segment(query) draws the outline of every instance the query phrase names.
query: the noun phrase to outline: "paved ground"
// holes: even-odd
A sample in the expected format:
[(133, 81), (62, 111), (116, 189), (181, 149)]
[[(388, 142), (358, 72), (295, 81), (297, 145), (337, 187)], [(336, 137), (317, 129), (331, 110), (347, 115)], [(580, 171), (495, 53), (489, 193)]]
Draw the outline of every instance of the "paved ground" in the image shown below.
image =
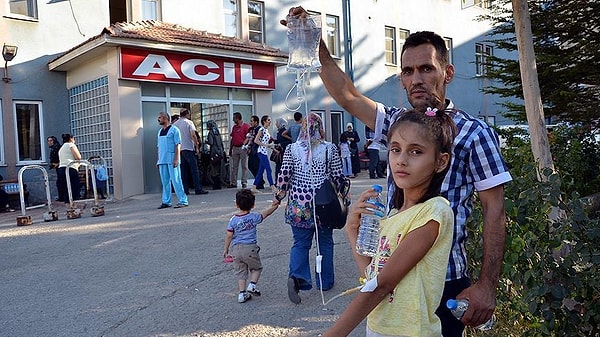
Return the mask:
[[(230, 264), (223, 264), (221, 256), (227, 220), (235, 211), (234, 199), (235, 189), (222, 189), (203, 196), (190, 195), (190, 208), (157, 210), (161, 198), (158, 194), (137, 196), (122, 201), (105, 203), (105, 216), (91, 217), (89, 202), (81, 218), (66, 220), (65, 205), (56, 206), (60, 220), (52, 222), (43, 222), (44, 208), (27, 211), (34, 221), (32, 226), (16, 226), (16, 218), (21, 212), (0, 213), (0, 336), (208, 336), (319, 336), (341, 313), (351, 298), (345, 295), (324, 307), (319, 291), (301, 292), (302, 304), (296, 305), (288, 301), (286, 283), (291, 231), (283, 221), (282, 206), (259, 227), (259, 240), (264, 269), (259, 285), (263, 295), (243, 304), (237, 303), (237, 283)], [(324, 301), (357, 284), (357, 274), (344, 233), (335, 230), (336, 286), (324, 294)], [(355, 196), (374, 182), (384, 183), (383, 179), (371, 180), (364, 171), (361, 178), (353, 179), (352, 192)], [(270, 199), (268, 195), (257, 196), (257, 211), (266, 207)], [(364, 336), (364, 323), (351, 336)]]

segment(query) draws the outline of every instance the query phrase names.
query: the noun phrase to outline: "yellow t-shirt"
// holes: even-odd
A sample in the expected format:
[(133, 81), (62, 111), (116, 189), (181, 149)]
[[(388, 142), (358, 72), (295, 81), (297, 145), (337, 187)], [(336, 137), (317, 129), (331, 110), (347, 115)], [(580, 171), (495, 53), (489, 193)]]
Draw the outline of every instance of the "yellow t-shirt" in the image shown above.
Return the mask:
[(440, 224), (438, 236), (433, 245), (423, 258), (408, 273), (398, 284), (393, 292), (376, 307), (368, 316), (368, 328), (379, 334), (391, 336), (417, 336), (422, 337), (433, 336), (437, 337), (441, 336), (441, 323), (435, 312), (440, 303), (443, 290), (453, 234), (453, 213), (448, 201), (442, 197), (435, 197), (401, 212), (392, 214), (381, 222), (381, 229), (377, 254), (366, 269), (366, 275), (368, 279), (375, 277), (403, 239), (412, 231), (425, 225), (428, 221), (433, 220)]

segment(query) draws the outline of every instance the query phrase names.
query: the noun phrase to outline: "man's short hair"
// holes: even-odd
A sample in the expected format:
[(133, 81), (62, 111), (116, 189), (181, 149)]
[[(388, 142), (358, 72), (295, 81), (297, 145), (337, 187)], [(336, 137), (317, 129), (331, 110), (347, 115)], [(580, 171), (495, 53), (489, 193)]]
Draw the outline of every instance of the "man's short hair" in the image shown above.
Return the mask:
[(188, 109), (184, 108), (183, 107), (180, 111), (180, 116), (182, 117), (186, 117), (190, 115), (190, 111)]
[(297, 122), (301, 121), (303, 116), (302, 113), (298, 112), (295, 112), (294, 115), (294, 120)]
[(411, 34), (408, 36), (403, 45), (401, 53), (401, 57), (404, 54), (405, 50), (412, 47), (416, 47), (423, 44), (429, 44), (433, 45), (436, 50), (438, 58), (442, 65), (446, 65), (449, 64), (448, 51), (444, 39), (439, 35), (433, 32), (429, 31), (420, 31)]
[(242, 116), (240, 112), (234, 112), (233, 115), (234, 120), (236, 118), (242, 120)]
[(165, 112), (159, 112), (159, 115), (164, 117), (168, 120), (170, 121), (171, 119), (171, 115), (170, 117), (169, 113)]

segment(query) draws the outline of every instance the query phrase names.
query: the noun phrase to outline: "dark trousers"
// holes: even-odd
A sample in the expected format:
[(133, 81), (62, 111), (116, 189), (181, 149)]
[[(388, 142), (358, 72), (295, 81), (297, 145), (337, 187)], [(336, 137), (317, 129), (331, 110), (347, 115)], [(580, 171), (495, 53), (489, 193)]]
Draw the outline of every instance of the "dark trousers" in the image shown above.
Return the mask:
[(367, 153), (369, 158), (369, 172), (370, 178), (384, 177), (379, 164), (379, 150), (373, 149), (367, 149)]
[[(65, 202), (69, 202), (68, 190), (67, 183), (66, 167), (59, 167), (57, 171), (57, 186), (59, 190), (59, 196), (63, 196), (63, 199), (58, 201)], [(80, 183), (78, 170), (74, 168), (69, 168), (69, 176), (71, 188), (72, 196), (72, 200), (80, 200)]]
[(203, 190), (196, 156), (194, 151), (188, 150), (183, 150), (180, 152), (181, 156), (181, 171), (184, 190), (187, 195), (190, 187), (190, 182), (193, 182), (194, 189), (196, 194), (197, 194)]
[(446, 305), (447, 300), (451, 299), (455, 299), (458, 294), (470, 286), (470, 279), (465, 277), (460, 279), (445, 282), (444, 289), (440, 305), (435, 313), (441, 319), (442, 332), (442, 336), (447, 337), (462, 337), (464, 326), (460, 320), (456, 319)]
[[(248, 158), (248, 167), (250, 171), (253, 175), (255, 177), (257, 176), (259, 167), (260, 165), (260, 159), (259, 161), (258, 155), (249, 155)], [(263, 189), (264, 187), (264, 181), (263, 177), (260, 177), (260, 180), (259, 180), (257, 185), (255, 186), (259, 189)]]
[(8, 207), (9, 201), (9, 197), (7, 193), (2, 189), (0, 187), (0, 210), (2, 210), (7, 207)]
[(357, 155), (351, 155), (351, 159), (352, 173), (355, 175), (357, 175), (361, 170), (359, 156)]

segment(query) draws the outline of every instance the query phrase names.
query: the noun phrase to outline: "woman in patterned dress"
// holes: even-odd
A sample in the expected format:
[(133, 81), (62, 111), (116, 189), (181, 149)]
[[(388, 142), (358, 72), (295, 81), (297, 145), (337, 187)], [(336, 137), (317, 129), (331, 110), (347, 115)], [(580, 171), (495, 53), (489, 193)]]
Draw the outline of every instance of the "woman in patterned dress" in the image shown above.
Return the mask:
[(340, 158), (335, 145), (324, 141), (324, 135), (321, 118), (316, 114), (310, 113), (304, 121), (297, 142), (288, 145), (285, 151), (281, 171), (277, 180), (279, 192), (276, 197), (281, 201), (287, 192), (288, 200), (285, 210), (285, 222), (290, 225), (294, 241), (290, 251), (288, 283), (288, 293), (290, 300), (294, 303), (300, 303), (299, 290), (311, 290), (312, 284), (311, 269), (309, 259), (309, 255), (313, 237), (317, 239), (318, 255), (322, 256), (321, 273), (315, 275), (316, 287), (325, 291), (330, 289), (334, 286), (333, 239), (333, 229), (320, 221), (314, 214), (313, 200), (314, 192), (325, 180), (327, 172), (331, 180), (340, 188), (344, 177)]

